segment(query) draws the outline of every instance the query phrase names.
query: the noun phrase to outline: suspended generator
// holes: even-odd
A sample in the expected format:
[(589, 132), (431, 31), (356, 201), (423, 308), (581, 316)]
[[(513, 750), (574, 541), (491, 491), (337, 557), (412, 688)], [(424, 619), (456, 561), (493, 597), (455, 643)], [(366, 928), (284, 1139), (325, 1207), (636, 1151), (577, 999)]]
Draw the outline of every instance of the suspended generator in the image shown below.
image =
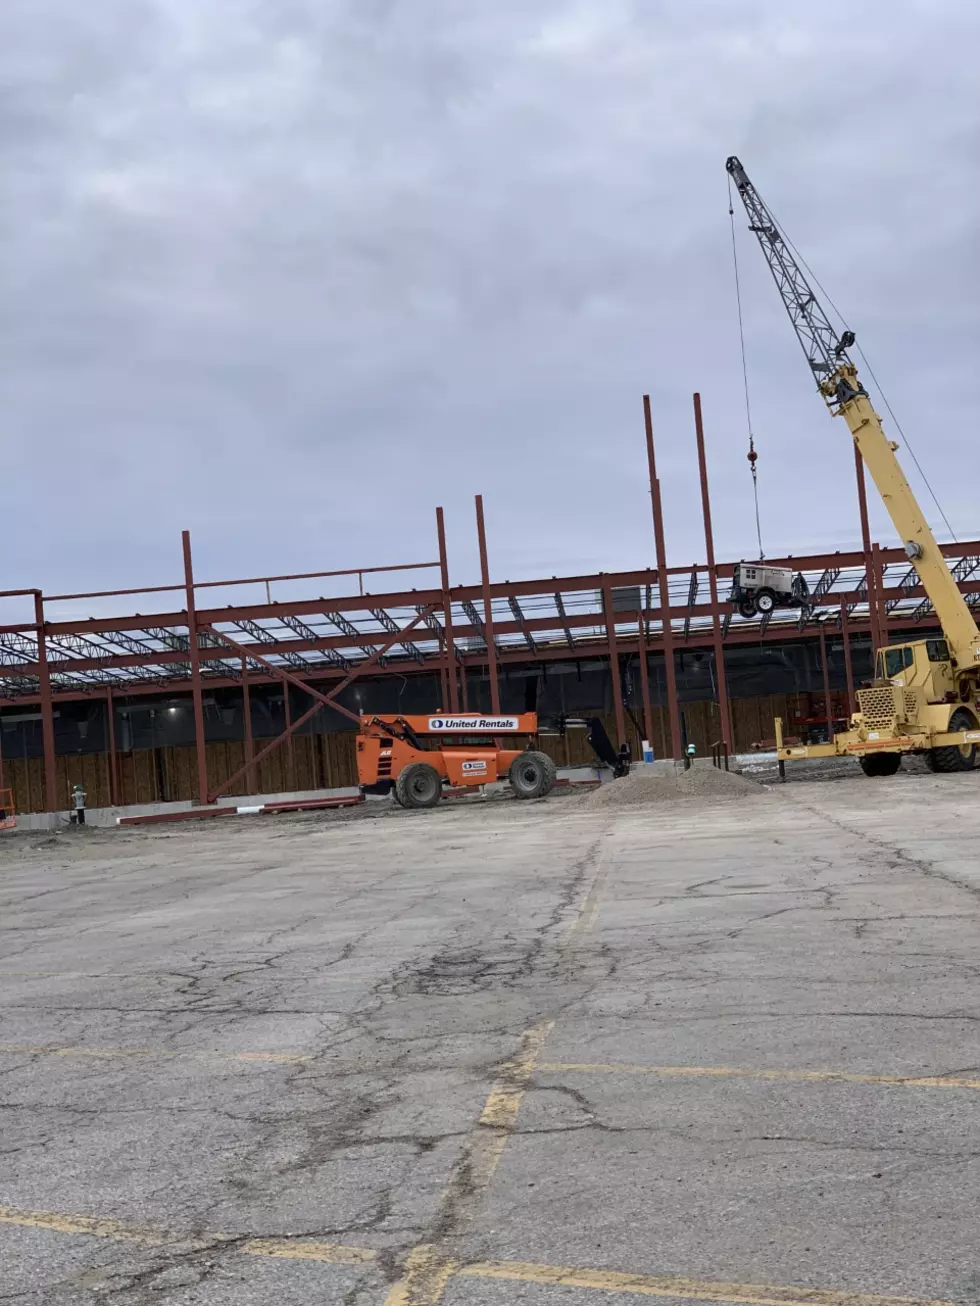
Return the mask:
[(810, 609), (810, 593), (806, 578), (800, 573), (794, 573), (792, 569), (768, 565), (764, 562), (747, 562), (743, 560), (735, 566), (733, 574), (733, 586), (729, 598), (743, 617), (749, 619), (757, 615), (768, 616), (776, 607)]

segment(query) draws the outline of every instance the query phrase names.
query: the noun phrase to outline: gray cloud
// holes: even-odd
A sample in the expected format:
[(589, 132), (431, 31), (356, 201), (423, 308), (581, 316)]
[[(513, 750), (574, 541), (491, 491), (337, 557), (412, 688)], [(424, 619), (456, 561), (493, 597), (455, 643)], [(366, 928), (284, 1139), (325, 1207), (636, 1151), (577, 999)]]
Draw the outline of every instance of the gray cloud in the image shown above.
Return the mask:
[[(980, 12), (963, 0), (936, 8), (913, 0), (775, 6), (756, 0), (665, 3), (535, 0), (478, 6), (456, 0), (243, 2), (10, 0), (0, 11), (4, 64), (0, 116), (0, 201), (5, 577), (53, 590), (176, 579), (181, 526), (192, 528), (199, 572), (212, 576), (376, 564), (435, 556), (433, 506), (446, 505), (454, 579), (476, 578), (472, 493), (485, 493), (494, 573), (499, 577), (628, 566), (652, 560), (639, 395), (652, 392), (673, 562), (703, 556), (690, 410), (691, 390), (704, 394), (719, 556), (751, 553), (754, 541), (723, 163), (735, 151), (856, 329), (959, 533), (977, 535), (969, 467), (976, 400), (978, 99), (973, 82)], [(823, 414), (763, 263), (736, 213), (766, 542), (772, 552), (853, 542), (857, 529), (849, 439)], [(885, 515), (875, 506), (876, 534), (891, 539)]]

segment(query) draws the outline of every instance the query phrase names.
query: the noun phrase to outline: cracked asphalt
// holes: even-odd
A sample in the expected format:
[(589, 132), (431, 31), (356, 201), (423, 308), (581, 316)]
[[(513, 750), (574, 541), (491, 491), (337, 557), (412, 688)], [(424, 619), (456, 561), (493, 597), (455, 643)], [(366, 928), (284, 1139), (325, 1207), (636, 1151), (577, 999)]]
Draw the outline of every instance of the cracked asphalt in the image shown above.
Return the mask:
[[(319, 814), (137, 830), (10, 836), (0, 844), (0, 1298), (28, 1305), (93, 1302), (279, 1306), (310, 1301), (362, 1306), (523, 1302), (551, 1306), (649, 1299), (621, 1289), (493, 1277), (500, 1261), (744, 1284), (970, 1303), (980, 1301), (980, 873), (974, 832), (980, 773), (760, 787), (744, 799), (594, 811), (580, 797), (458, 806), (378, 820)], [(436, 1286), (404, 1286), (407, 1259), (428, 1246), (453, 1263)], [(362, 1260), (294, 1259), (280, 1249), (310, 1245), (364, 1249)], [(248, 1240), (280, 1240), (269, 1254)]]

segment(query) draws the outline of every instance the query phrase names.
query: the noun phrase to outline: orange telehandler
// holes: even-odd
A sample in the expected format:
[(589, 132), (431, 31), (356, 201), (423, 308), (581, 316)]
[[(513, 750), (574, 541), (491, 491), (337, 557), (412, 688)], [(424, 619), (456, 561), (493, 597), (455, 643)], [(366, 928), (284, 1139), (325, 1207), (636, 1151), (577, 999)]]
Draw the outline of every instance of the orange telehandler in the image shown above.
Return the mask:
[[(444, 785), (477, 787), (507, 777), (516, 797), (524, 799), (543, 797), (551, 791), (556, 781), (556, 766), (550, 757), (533, 747), (538, 731), (537, 713), (490, 716), (472, 713), (454, 714), (438, 713), (430, 715), (362, 715), (357, 746), (358, 778), (363, 793), (393, 793), (396, 802), (407, 808), (426, 808), (438, 804)], [(528, 736), (531, 742), (524, 748), (500, 747), (500, 736)]]
[[(473, 713), (452, 714), (439, 712), (428, 715), (362, 715), (357, 743), (357, 765), (361, 792), (379, 795), (391, 793), (397, 803), (406, 808), (433, 807), (439, 802), (444, 786), (475, 787), (507, 778), (517, 799), (545, 797), (556, 784), (556, 765), (552, 759), (538, 748), (539, 722), (538, 713), (489, 716)], [(616, 752), (599, 717), (575, 718), (562, 715), (543, 732), (563, 737), (570, 728), (582, 728), (600, 766), (608, 768), (616, 778), (629, 774), (632, 754), (625, 744)], [(525, 737), (528, 741), (524, 748), (500, 747), (502, 736)]]

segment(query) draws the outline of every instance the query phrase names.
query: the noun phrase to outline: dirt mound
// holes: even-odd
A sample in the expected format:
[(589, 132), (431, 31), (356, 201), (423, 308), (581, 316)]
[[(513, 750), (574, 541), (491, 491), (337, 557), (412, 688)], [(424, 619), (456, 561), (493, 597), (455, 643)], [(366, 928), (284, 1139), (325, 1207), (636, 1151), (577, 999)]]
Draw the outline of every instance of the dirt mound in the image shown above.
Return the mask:
[(733, 771), (727, 772), (714, 767), (710, 760), (696, 761), (690, 769), (662, 770), (640, 765), (627, 777), (606, 783), (583, 800), (589, 806), (607, 808), (631, 808), (693, 799), (698, 800), (719, 799), (731, 801), (760, 792), (760, 786), (754, 781)]

